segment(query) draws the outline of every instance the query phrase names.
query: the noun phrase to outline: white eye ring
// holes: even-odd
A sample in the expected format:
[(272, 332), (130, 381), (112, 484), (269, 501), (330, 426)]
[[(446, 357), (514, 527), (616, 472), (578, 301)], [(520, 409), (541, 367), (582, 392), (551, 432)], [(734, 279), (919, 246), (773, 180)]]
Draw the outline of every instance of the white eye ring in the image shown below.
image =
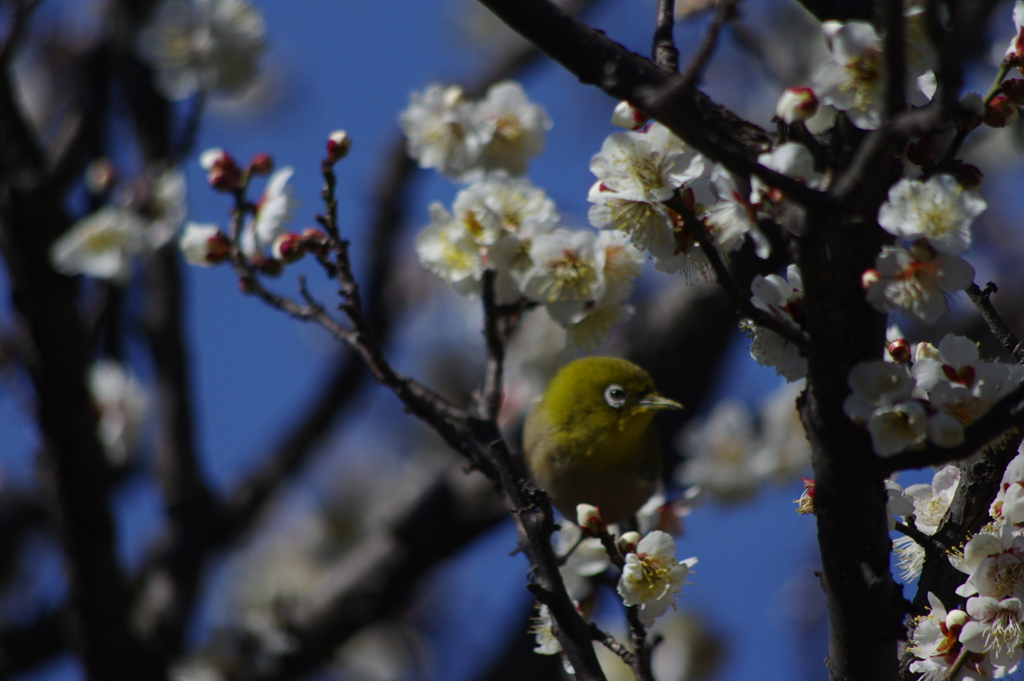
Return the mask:
[(624, 388), (617, 384), (611, 384), (604, 390), (604, 397), (607, 404), (613, 408), (619, 408), (625, 404), (628, 394)]

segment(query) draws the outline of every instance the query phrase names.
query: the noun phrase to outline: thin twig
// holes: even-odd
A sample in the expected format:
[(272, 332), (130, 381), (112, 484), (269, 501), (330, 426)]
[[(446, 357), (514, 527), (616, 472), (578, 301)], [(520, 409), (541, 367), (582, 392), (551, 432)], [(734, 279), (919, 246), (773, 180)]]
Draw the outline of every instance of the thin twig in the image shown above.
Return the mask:
[(722, 26), (735, 17), (735, 7), (738, 0), (719, 0), (716, 6), (715, 14), (710, 22), (699, 47), (683, 75), (683, 80), (673, 87), (681, 92), (696, 85), (700, 79), (717, 43)]
[(965, 646), (958, 655), (954, 662), (943, 676), (941, 681), (952, 681), (958, 678), (960, 672), (963, 668), (966, 662), (970, 652)]
[(920, 546), (925, 549), (930, 548), (943, 553), (947, 552), (949, 549), (938, 542), (935, 538), (924, 533), (917, 529), (915, 525), (896, 521), (894, 528), (902, 534), (914, 540)]
[(973, 281), (965, 290), (968, 296), (978, 309), (982, 317), (988, 325), (992, 333), (1008, 353), (1020, 364), (1024, 364), (1024, 344), (1008, 327), (995, 309), (990, 300), (990, 296), (999, 290), (993, 282), (988, 283), (982, 291)]
[(652, 61), (667, 71), (676, 72), (679, 66), (679, 52), (675, 45), (673, 36), (674, 22), (675, 0), (658, 0), (656, 24), (652, 42)]
[(600, 629), (596, 624), (590, 622), (590, 629), (593, 640), (599, 642), (623, 660), (623, 661), (632, 668), (636, 663), (636, 655), (631, 651), (609, 634)]
[(497, 420), (501, 404), (504, 363), (505, 357), (505, 339), (502, 330), (502, 317), (495, 301), (495, 283), (496, 273), (492, 270), (487, 270), (483, 276), (484, 335), (487, 349), (487, 365), (483, 384), (477, 396), (477, 411), (480, 417), (494, 421)]

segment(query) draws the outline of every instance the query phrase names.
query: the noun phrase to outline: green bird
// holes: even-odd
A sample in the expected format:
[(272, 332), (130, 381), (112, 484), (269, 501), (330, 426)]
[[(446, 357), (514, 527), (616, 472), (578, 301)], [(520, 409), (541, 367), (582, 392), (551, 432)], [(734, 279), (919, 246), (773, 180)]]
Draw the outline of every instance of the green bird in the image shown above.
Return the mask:
[(536, 482), (551, 495), (553, 504), (566, 518), (575, 519), (577, 504), (586, 503), (599, 507), (605, 522), (612, 523), (628, 520), (655, 493), (661, 466), (661, 456), (653, 421), (655, 411), (684, 408), (680, 404), (657, 393), (652, 378), (643, 368), (623, 359), (608, 357), (587, 357), (570, 362), (553, 378), (542, 396), (533, 403), (525, 420), (523, 438), (525, 458)]

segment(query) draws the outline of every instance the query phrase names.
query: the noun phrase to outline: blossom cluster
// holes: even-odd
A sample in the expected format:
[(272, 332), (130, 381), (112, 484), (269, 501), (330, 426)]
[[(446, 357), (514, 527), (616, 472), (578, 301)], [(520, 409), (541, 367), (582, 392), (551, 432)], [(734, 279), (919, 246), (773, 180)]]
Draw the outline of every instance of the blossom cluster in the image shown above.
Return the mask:
[(916, 346), (913, 362), (892, 363), (881, 360), (858, 363), (851, 370), (847, 383), (852, 391), (843, 404), (844, 411), (854, 422), (867, 428), (876, 454), (885, 458), (909, 449), (919, 448), (930, 442), (942, 447), (952, 447), (964, 442), (964, 428), (975, 421), (1024, 379), (1024, 366), (980, 360), (977, 346), (969, 339), (949, 334), (936, 346), (923, 342)]
[(416, 239), (416, 252), (423, 266), (465, 296), (481, 295), (486, 273), (493, 274), (495, 302), (506, 305), (524, 301), (545, 307), (549, 316), (566, 329), (570, 344), (591, 349), (606, 338), (611, 328), (632, 311), (625, 303), (644, 265), (640, 252), (621, 234), (571, 230), (563, 226), (553, 201), (523, 176), (527, 159), (541, 150), (549, 120), (539, 106), (529, 102), (518, 83), (506, 82), (493, 85), (481, 102), (467, 101), (458, 87), (429, 86), (423, 93), (415, 93), (399, 119), (408, 139), (408, 151), (421, 165), (468, 184), (456, 194), (450, 211), (437, 201), (430, 206), (430, 223)]
[(433, 168), (443, 175), (461, 181), (472, 181), (493, 170), (503, 169), (515, 175), (526, 173), (527, 161), (543, 149), (546, 131), (551, 127), (551, 121), (543, 109), (528, 100), (520, 85), (510, 80), (493, 85), (481, 101), (468, 100), (460, 86), (429, 85), (423, 92), (413, 92), (408, 106), (399, 116), (399, 123), (407, 138), (407, 152), (423, 168)]
[[(1019, 453), (1004, 472), (997, 496), (990, 507), (991, 523), (968, 541), (962, 550), (951, 553), (949, 559), (953, 567), (967, 576), (956, 590), (957, 595), (967, 599), (963, 609), (948, 610), (934, 594), (928, 594), (932, 612), (913, 621), (912, 651), (917, 658), (909, 669), (923, 674), (925, 679), (944, 678), (955, 660), (963, 653), (967, 659), (959, 679), (1001, 678), (1015, 672), (1024, 654), (1024, 537), (1021, 533), (1024, 522), (1024, 454)], [(907, 488), (906, 493), (912, 499), (917, 528), (926, 534), (934, 534), (957, 489), (960, 471), (950, 466), (936, 473), (931, 485), (917, 485)], [(913, 578), (919, 573), (924, 550), (904, 541), (898, 544), (905, 577)]]
[[(675, 558), (676, 542), (668, 532), (655, 529), (642, 536), (636, 531), (624, 532), (615, 543), (622, 560), (622, 569), (617, 581), (617, 591), (627, 607), (636, 606), (638, 618), (646, 627), (650, 627), (674, 605), (697, 559), (693, 557), (680, 561)], [(560, 531), (556, 548), (567, 556), (561, 571), (569, 596), (578, 604), (591, 596), (593, 584), (591, 579), (605, 573), (612, 566), (607, 550), (598, 537), (581, 538), (581, 527), (567, 522)], [(553, 634), (553, 622), (549, 610), (542, 606), (532, 630), (537, 644), (535, 652), (548, 655), (561, 653), (562, 649)], [(581, 503), (579, 511), (581, 518), (599, 515), (599, 510)]]

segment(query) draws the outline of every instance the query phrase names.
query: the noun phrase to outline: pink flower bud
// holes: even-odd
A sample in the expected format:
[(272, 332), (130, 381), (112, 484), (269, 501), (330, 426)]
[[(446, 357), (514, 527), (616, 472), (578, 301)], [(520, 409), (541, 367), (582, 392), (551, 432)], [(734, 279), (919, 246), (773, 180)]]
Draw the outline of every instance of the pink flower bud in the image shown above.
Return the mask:
[(331, 163), (335, 163), (345, 157), (349, 152), (351, 148), (351, 139), (344, 130), (335, 130), (329, 135), (326, 147), (328, 159)]
[(221, 191), (231, 191), (241, 186), (241, 170), (231, 156), (221, 148), (212, 148), (203, 152), (199, 157), (200, 164), (207, 172), (208, 183), (215, 189)]
[(596, 536), (604, 533), (607, 529), (607, 524), (604, 520), (598, 507), (588, 504), (582, 503), (577, 505), (577, 523), (585, 533)]
[(888, 347), (888, 353), (895, 363), (904, 363), (910, 360), (911, 354), (911, 350), (908, 342), (904, 339), (900, 338), (891, 342)]
[(256, 175), (265, 175), (270, 173), (273, 167), (273, 160), (268, 154), (261, 152), (254, 155), (251, 160), (249, 166), (249, 173)]
[(296, 262), (304, 256), (306, 250), (303, 243), (303, 239), (299, 234), (291, 233), (284, 233), (277, 236), (273, 242), (271, 250), (275, 259), (288, 263)]
[(635, 553), (638, 544), (641, 540), (641, 535), (637, 532), (631, 531), (625, 533), (618, 539), (617, 546), (622, 554)]
[(1001, 128), (1009, 126), (1017, 122), (1019, 115), (1016, 106), (1009, 102), (1005, 94), (998, 94), (986, 106), (983, 119), (986, 126), (997, 128)]
[(864, 290), (867, 290), (881, 279), (880, 273), (874, 269), (868, 269), (862, 274), (861, 281), (861, 285)]
[(926, 138), (921, 138), (907, 145), (906, 152), (908, 160), (915, 165), (923, 168), (927, 168), (935, 164), (936, 160), (935, 154), (932, 146)]
[(641, 128), (648, 122), (649, 118), (642, 113), (626, 100), (622, 100), (616, 106), (613, 111), (611, 122), (616, 126), (630, 130), (637, 130)]
[(817, 113), (819, 106), (819, 102), (812, 88), (806, 87), (790, 87), (785, 90), (776, 105), (776, 116), (788, 124), (807, 120)]

